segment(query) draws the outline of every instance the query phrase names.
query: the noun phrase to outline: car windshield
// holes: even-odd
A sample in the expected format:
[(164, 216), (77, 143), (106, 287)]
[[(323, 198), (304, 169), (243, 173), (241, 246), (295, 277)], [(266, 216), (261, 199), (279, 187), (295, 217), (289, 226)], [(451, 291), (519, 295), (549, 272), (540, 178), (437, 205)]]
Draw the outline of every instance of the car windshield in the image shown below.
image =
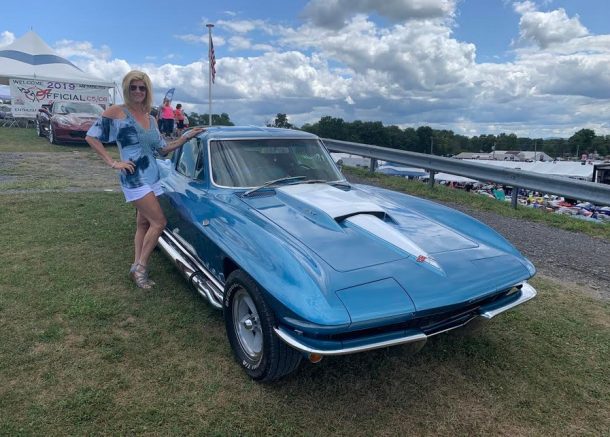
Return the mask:
[(65, 103), (60, 106), (59, 110), (63, 113), (88, 113), (98, 115), (102, 115), (103, 109), (98, 105), (89, 103), (71, 102), (69, 103)]
[(226, 140), (212, 141), (210, 146), (212, 173), (213, 182), (219, 186), (232, 187), (257, 187), (273, 180), (301, 176), (300, 180), (340, 181), (344, 179), (328, 154), (319, 141), (312, 139), (250, 139), (248, 140)]

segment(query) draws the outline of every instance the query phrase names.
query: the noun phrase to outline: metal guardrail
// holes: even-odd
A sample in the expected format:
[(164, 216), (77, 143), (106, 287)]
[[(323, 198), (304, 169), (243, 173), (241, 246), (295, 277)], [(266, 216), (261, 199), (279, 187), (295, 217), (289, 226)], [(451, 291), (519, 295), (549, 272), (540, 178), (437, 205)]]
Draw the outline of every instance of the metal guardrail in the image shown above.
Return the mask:
[(610, 185), (571, 179), (565, 177), (545, 175), (521, 170), (502, 168), (450, 158), (393, 149), (376, 146), (329, 139), (322, 139), (328, 150), (334, 152), (340, 152), (407, 165), (428, 170), (431, 175), (431, 186), (434, 182), (434, 172), (442, 172), (462, 176), (481, 181), (488, 181), (513, 187), (513, 206), (517, 205), (516, 188), (522, 188), (590, 202), (599, 205), (610, 205)]

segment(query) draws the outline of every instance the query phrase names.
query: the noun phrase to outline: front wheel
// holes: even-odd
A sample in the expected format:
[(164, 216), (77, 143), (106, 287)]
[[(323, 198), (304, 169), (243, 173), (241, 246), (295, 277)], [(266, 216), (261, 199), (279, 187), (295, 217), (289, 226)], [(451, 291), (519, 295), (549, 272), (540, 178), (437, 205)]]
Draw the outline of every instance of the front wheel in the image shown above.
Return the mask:
[(251, 277), (241, 270), (237, 270), (229, 275), (226, 283), (223, 306), (223, 312), (228, 338), (234, 354), (237, 361), (251, 378), (258, 381), (271, 381), (276, 380), (294, 371), (298, 366), (302, 358), (300, 353), (287, 345), (278, 338), (273, 331), (275, 324), (275, 316), (267, 304), (258, 286)]

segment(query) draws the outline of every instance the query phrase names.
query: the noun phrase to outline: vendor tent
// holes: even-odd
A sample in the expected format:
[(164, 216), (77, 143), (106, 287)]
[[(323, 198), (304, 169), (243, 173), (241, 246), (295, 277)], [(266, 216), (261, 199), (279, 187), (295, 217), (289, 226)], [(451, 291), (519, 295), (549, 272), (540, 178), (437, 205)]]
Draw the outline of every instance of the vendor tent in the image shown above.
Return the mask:
[(114, 88), (114, 83), (90, 75), (84, 72), (68, 60), (59, 56), (32, 30), (11, 44), (0, 49), (0, 84), (8, 85), (11, 78), (47, 80), (70, 82)]
[(0, 84), (10, 84), (11, 100), (11, 112), (15, 118), (24, 119), (33, 119), (43, 104), (49, 104), (56, 101), (70, 101), (87, 102), (107, 106), (110, 102), (108, 90), (116, 87), (113, 83), (93, 76), (86, 73), (68, 60), (59, 56), (35, 33), (30, 31), (10, 45), (0, 49)]

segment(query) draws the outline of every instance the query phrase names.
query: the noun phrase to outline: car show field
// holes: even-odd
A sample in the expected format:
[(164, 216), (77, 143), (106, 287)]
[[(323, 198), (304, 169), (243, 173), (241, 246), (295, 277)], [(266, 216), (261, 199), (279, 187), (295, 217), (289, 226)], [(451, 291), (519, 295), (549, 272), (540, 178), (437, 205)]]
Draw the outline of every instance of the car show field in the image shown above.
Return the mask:
[[(419, 435), (490, 434), (529, 435), (578, 434), (603, 435), (610, 427), (610, 348), (610, 307), (607, 256), (610, 239), (557, 228), (503, 211), (473, 211), (473, 206), (461, 206), (511, 240), (540, 270), (531, 283), (538, 291), (538, 298), (495, 319), (488, 328), (471, 335), (450, 334), (432, 337), (417, 355), (402, 346), (354, 355), (327, 357), (318, 364), (302, 364), (299, 371), (271, 385), (253, 383), (233, 361), (221, 314), (209, 306), (187, 283), (161, 252), (153, 255), (157, 287), (149, 292), (134, 288), (124, 267), (130, 263), (133, 208), (125, 204), (112, 171), (100, 164), (88, 147), (52, 146), (29, 129), (0, 129), (0, 221), (0, 244), (5, 254), (0, 272), (0, 325), (4, 333), (0, 348), (0, 434), (266, 434), (327, 435), (415, 434)], [(347, 179), (367, 183), (356, 172)], [(435, 196), (451, 196), (439, 186)]]

